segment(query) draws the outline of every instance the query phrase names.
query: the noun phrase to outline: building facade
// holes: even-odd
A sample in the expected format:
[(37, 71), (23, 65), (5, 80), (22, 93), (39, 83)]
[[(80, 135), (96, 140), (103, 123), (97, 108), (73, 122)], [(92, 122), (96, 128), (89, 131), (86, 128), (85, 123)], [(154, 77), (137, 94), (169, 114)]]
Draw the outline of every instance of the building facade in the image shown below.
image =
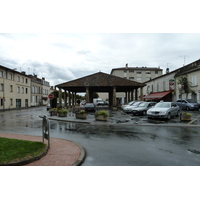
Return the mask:
[[(0, 65), (0, 110), (14, 109), (19, 108), (26, 108), (35, 105), (39, 105), (39, 103), (38, 104), (34, 104), (33, 101), (33, 96), (35, 96), (35, 93), (32, 93), (32, 88), (35, 84), (35, 83), (32, 77), (28, 75), (27, 76), (25, 72), (19, 72), (14, 69), (10, 69), (6, 67)], [(37, 92), (42, 94), (38, 97), (37, 102), (41, 102), (39, 101), (41, 100), (43, 93), (43, 87), (45, 92), (45, 96), (43, 97), (48, 97), (47, 93), (48, 94), (50, 90), (50, 87), (48, 82), (46, 83), (42, 78), (39, 84), (39, 81), (37, 87)], [(40, 105), (45, 105), (45, 101), (44, 103), (42, 100)]]
[[(154, 78), (158, 77), (162, 75), (163, 71), (160, 67), (156, 68), (144, 67), (129, 67), (127, 63), (126, 66), (121, 68), (115, 68), (111, 70), (111, 75), (113, 75), (130, 80), (138, 82), (143, 83)], [(130, 101), (129, 95), (130, 97), (131, 95), (132, 94), (122, 93), (117, 93), (117, 98), (118, 104), (123, 104), (129, 101)], [(137, 96), (139, 100), (142, 99), (143, 93), (141, 97), (141, 90), (137, 90), (137, 95), (134, 96)], [(134, 98), (135, 100), (135, 97)]]
[(167, 101), (174, 101), (176, 100), (175, 89), (175, 81), (174, 77), (176, 72), (176, 70), (172, 72), (167, 71), (166, 74), (165, 74), (161, 76), (150, 80), (145, 82), (146, 86), (144, 88), (144, 99), (148, 101), (158, 101), (162, 100)]
[[(167, 71), (166, 70), (166, 74), (163, 75), (145, 82), (146, 86), (144, 88), (145, 100), (160, 101), (160, 100), (169, 101), (175, 101), (180, 98), (185, 98), (192, 99), (197, 102), (200, 103), (200, 59), (189, 64), (175, 70), (171, 72)], [(181, 90), (180, 92), (179, 78), (182, 76), (186, 76), (188, 81), (190, 84), (191, 93), (186, 94), (183, 89), (183, 92), (181, 96)]]
[(187, 93), (184, 92), (184, 87), (183, 90), (182, 98), (192, 99), (197, 102), (200, 103), (200, 59), (198, 60), (197, 60), (176, 70), (175, 78), (176, 84), (177, 87), (175, 89), (176, 97), (178, 100), (181, 96), (180, 90), (180, 86), (178, 85), (178, 81), (181, 76), (186, 76), (188, 81), (190, 84), (190, 86), (191, 92), (187, 94)]

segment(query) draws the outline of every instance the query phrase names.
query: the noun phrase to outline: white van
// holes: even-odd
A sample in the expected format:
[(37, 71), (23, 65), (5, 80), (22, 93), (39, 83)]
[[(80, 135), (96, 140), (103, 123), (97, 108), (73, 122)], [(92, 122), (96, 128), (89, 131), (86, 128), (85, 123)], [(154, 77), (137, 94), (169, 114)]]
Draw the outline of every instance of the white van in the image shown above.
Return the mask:
[(101, 105), (105, 102), (101, 99), (99, 98), (95, 98), (97, 99), (93, 99), (93, 102), (95, 106)]

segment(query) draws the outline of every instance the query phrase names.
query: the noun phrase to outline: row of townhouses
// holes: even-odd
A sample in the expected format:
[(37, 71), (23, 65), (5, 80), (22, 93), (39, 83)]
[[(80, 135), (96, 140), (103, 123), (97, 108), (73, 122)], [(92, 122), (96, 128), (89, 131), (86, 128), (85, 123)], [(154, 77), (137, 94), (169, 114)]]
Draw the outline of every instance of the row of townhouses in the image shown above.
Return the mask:
[[(139, 82), (145, 83), (147, 85), (143, 88), (143, 100), (154, 101), (158, 101), (162, 100), (167, 101), (175, 101), (180, 98), (185, 98), (192, 99), (200, 103), (200, 59), (189, 64), (170, 72), (167, 67), (165, 75), (162, 69), (158, 68), (141, 67), (128, 67), (128, 64), (126, 64), (126, 67), (112, 69), (111, 74), (127, 79)], [(178, 81), (181, 76), (186, 76), (188, 81), (191, 85), (192, 92), (188, 94), (184, 93), (184, 88), (183, 91), (181, 94), (180, 86), (178, 83)], [(123, 93), (118, 93), (117, 96), (118, 103), (121, 104), (128, 102), (131, 99), (126, 99), (128, 96)], [(142, 99), (140, 95), (140, 91), (138, 89), (138, 95), (139, 99)]]
[(14, 69), (11, 69), (0, 65), (0, 110), (14, 109), (19, 108), (24, 108), (34, 106), (42, 105), (46, 105), (47, 104), (48, 94), (50, 94), (50, 86), (49, 82), (45, 80), (45, 78), (40, 79), (36, 76), (38, 75), (28, 75), (24, 72), (19, 72)]

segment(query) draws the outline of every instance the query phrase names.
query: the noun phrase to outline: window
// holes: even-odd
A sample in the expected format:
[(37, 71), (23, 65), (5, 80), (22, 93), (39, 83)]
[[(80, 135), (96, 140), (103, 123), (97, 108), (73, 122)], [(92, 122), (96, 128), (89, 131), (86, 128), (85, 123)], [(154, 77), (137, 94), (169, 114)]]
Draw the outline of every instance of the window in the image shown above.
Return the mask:
[(35, 86), (32, 86), (32, 93), (35, 93)]
[(167, 82), (163, 81), (163, 91), (167, 90), (166, 89), (166, 83)]
[(140, 82), (142, 81), (142, 78), (141, 77), (137, 77), (137, 81)]
[(17, 81), (20, 82), (20, 76), (17, 76)]
[(148, 81), (152, 79), (150, 77), (146, 77), (146, 81)]
[(134, 80), (134, 77), (129, 77), (130, 80)]
[(22, 83), (24, 83), (24, 77), (22, 77)]
[(157, 92), (159, 92), (159, 83), (157, 83)]
[(138, 74), (142, 74), (142, 72), (140, 71), (135, 72)]
[(134, 70), (131, 70), (128, 72), (133, 73), (134, 73)]
[(22, 94), (24, 94), (24, 87), (22, 87)]
[(10, 85), (10, 92), (13, 92), (13, 87), (14, 86)]
[(1, 97), (0, 102), (0, 106), (3, 106), (3, 99)]
[(127, 73), (127, 70), (124, 70), (124, 73)]
[(0, 91), (3, 91), (3, 86), (5, 85), (1, 84), (0, 85)]
[(146, 71), (146, 74), (151, 74), (151, 72), (150, 71)]
[(12, 80), (13, 80), (13, 74), (10, 73), (9, 75), (9, 79)]
[(155, 74), (158, 74), (158, 71), (155, 71)]
[(192, 86), (197, 86), (197, 75), (195, 75), (191, 77), (191, 82)]
[(3, 71), (0, 71), (0, 77), (3, 77)]
[(20, 93), (20, 87), (17, 87), (17, 93)]
[(26, 85), (28, 83), (28, 79), (26, 79)]
[(26, 94), (28, 94), (28, 88), (26, 88)]
[(14, 105), (13, 104), (13, 99), (10, 99), (10, 106)]

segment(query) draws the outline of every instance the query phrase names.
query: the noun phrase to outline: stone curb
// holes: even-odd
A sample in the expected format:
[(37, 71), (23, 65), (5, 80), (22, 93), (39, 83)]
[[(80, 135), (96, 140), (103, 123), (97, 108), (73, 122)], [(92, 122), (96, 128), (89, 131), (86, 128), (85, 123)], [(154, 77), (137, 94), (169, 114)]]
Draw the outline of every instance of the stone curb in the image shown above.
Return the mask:
[(77, 143), (76, 142), (72, 142), (75, 143), (80, 149), (80, 154), (79, 158), (75, 161), (75, 164), (74, 162), (72, 166), (80, 166), (84, 161), (86, 156), (86, 152), (84, 148)]

